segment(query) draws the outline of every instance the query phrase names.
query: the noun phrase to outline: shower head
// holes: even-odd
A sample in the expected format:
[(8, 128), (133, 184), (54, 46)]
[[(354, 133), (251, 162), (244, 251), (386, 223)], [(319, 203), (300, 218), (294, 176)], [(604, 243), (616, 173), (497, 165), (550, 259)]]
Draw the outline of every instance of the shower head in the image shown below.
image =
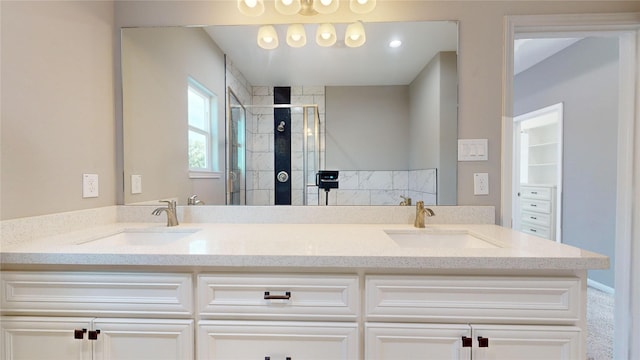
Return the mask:
[(277, 127), (277, 131), (280, 132), (284, 132), (285, 128), (285, 123), (284, 121), (280, 121), (279, 125)]

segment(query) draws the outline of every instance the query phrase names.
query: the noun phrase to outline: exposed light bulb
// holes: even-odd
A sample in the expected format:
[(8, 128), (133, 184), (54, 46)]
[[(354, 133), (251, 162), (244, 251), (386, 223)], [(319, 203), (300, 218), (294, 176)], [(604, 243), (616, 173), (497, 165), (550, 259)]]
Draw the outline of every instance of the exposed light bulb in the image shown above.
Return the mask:
[(402, 41), (400, 40), (393, 40), (389, 43), (389, 47), (394, 48), (400, 47), (402, 45)]
[(321, 37), (325, 40), (329, 40), (327, 39), (331, 38), (331, 33), (323, 32), (322, 34), (321, 32)]
[(263, 41), (267, 43), (271, 43), (273, 42), (273, 38), (269, 36), (265, 36), (267, 37), (263, 37)]
[(251, 8), (255, 8), (257, 5), (257, 0), (244, 0), (245, 4), (249, 7)]
[(291, 34), (291, 39), (295, 41), (298, 41), (303, 37), (299, 34), (293, 34), (292, 36)]
[(288, 6), (292, 4), (293, 2), (293, 0), (281, 0), (284, 5)]
[(369, 1), (367, 0), (357, 0), (357, 1), (360, 5), (364, 5)]
[(356, 34), (358, 33), (350, 35), (350, 39), (354, 41), (356, 41), (360, 38), (360, 34)]
[(332, 3), (332, 0), (321, 0), (319, 1), (323, 4), (321, 5), (328, 6)]

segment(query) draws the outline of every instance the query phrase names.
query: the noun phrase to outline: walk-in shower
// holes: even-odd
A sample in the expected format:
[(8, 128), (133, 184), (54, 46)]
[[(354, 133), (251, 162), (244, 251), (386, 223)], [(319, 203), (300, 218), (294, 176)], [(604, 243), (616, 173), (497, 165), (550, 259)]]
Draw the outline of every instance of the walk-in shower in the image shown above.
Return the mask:
[[(315, 184), (315, 174), (322, 166), (323, 158), (322, 154), (321, 127), (318, 104), (243, 105), (230, 89), (227, 125), (227, 205), (276, 205), (276, 185), (285, 183), (290, 191), (290, 200), (285, 204), (296, 205), (318, 205), (318, 190)], [(285, 157), (291, 162), (288, 170), (276, 169), (276, 157)], [(289, 146), (277, 148), (278, 136), (290, 135)], [(283, 113), (291, 116), (284, 119), (280, 119)]]

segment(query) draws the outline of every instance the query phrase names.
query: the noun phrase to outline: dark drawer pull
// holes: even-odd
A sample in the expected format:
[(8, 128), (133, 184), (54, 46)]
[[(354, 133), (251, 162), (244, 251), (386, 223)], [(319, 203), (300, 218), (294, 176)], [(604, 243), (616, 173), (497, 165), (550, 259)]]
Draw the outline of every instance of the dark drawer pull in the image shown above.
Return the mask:
[(472, 338), (464, 336), (462, 338), (462, 347), (472, 347)]
[(270, 295), (270, 293), (269, 291), (265, 291), (264, 294), (264, 299), (267, 300), (289, 300), (291, 296), (291, 292), (287, 291), (286, 293), (285, 291), (285, 295)]
[[(271, 359), (270, 356), (265, 356), (265, 360), (269, 360)], [(288, 360), (291, 360), (291, 357), (287, 357), (284, 359)]]
[(536, 195), (539, 193), (536, 191), (531, 191), (531, 194)]
[(531, 216), (530, 219), (536, 220), (537, 218), (538, 217)]
[(535, 229), (530, 229), (531, 232), (537, 232), (537, 230)]
[(87, 329), (75, 329), (74, 332), (74, 339), (82, 339), (84, 338), (84, 334), (87, 333)]
[(531, 207), (537, 207), (537, 205), (535, 204), (530, 204)]
[(478, 339), (479, 347), (489, 347), (489, 339), (481, 336), (478, 336)]

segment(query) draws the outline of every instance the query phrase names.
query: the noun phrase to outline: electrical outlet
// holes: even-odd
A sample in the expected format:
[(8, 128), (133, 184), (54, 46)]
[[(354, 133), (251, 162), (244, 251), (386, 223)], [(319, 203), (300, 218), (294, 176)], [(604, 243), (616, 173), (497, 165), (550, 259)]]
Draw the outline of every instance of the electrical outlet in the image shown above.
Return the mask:
[(489, 186), (488, 173), (474, 173), (474, 195), (488, 195), (489, 193)]
[(83, 198), (95, 198), (99, 196), (99, 189), (98, 174), (83, 174)]
[(142, 193), (142, 176), (140, 175), (131, 175), (131, 194), (138, 194)]

